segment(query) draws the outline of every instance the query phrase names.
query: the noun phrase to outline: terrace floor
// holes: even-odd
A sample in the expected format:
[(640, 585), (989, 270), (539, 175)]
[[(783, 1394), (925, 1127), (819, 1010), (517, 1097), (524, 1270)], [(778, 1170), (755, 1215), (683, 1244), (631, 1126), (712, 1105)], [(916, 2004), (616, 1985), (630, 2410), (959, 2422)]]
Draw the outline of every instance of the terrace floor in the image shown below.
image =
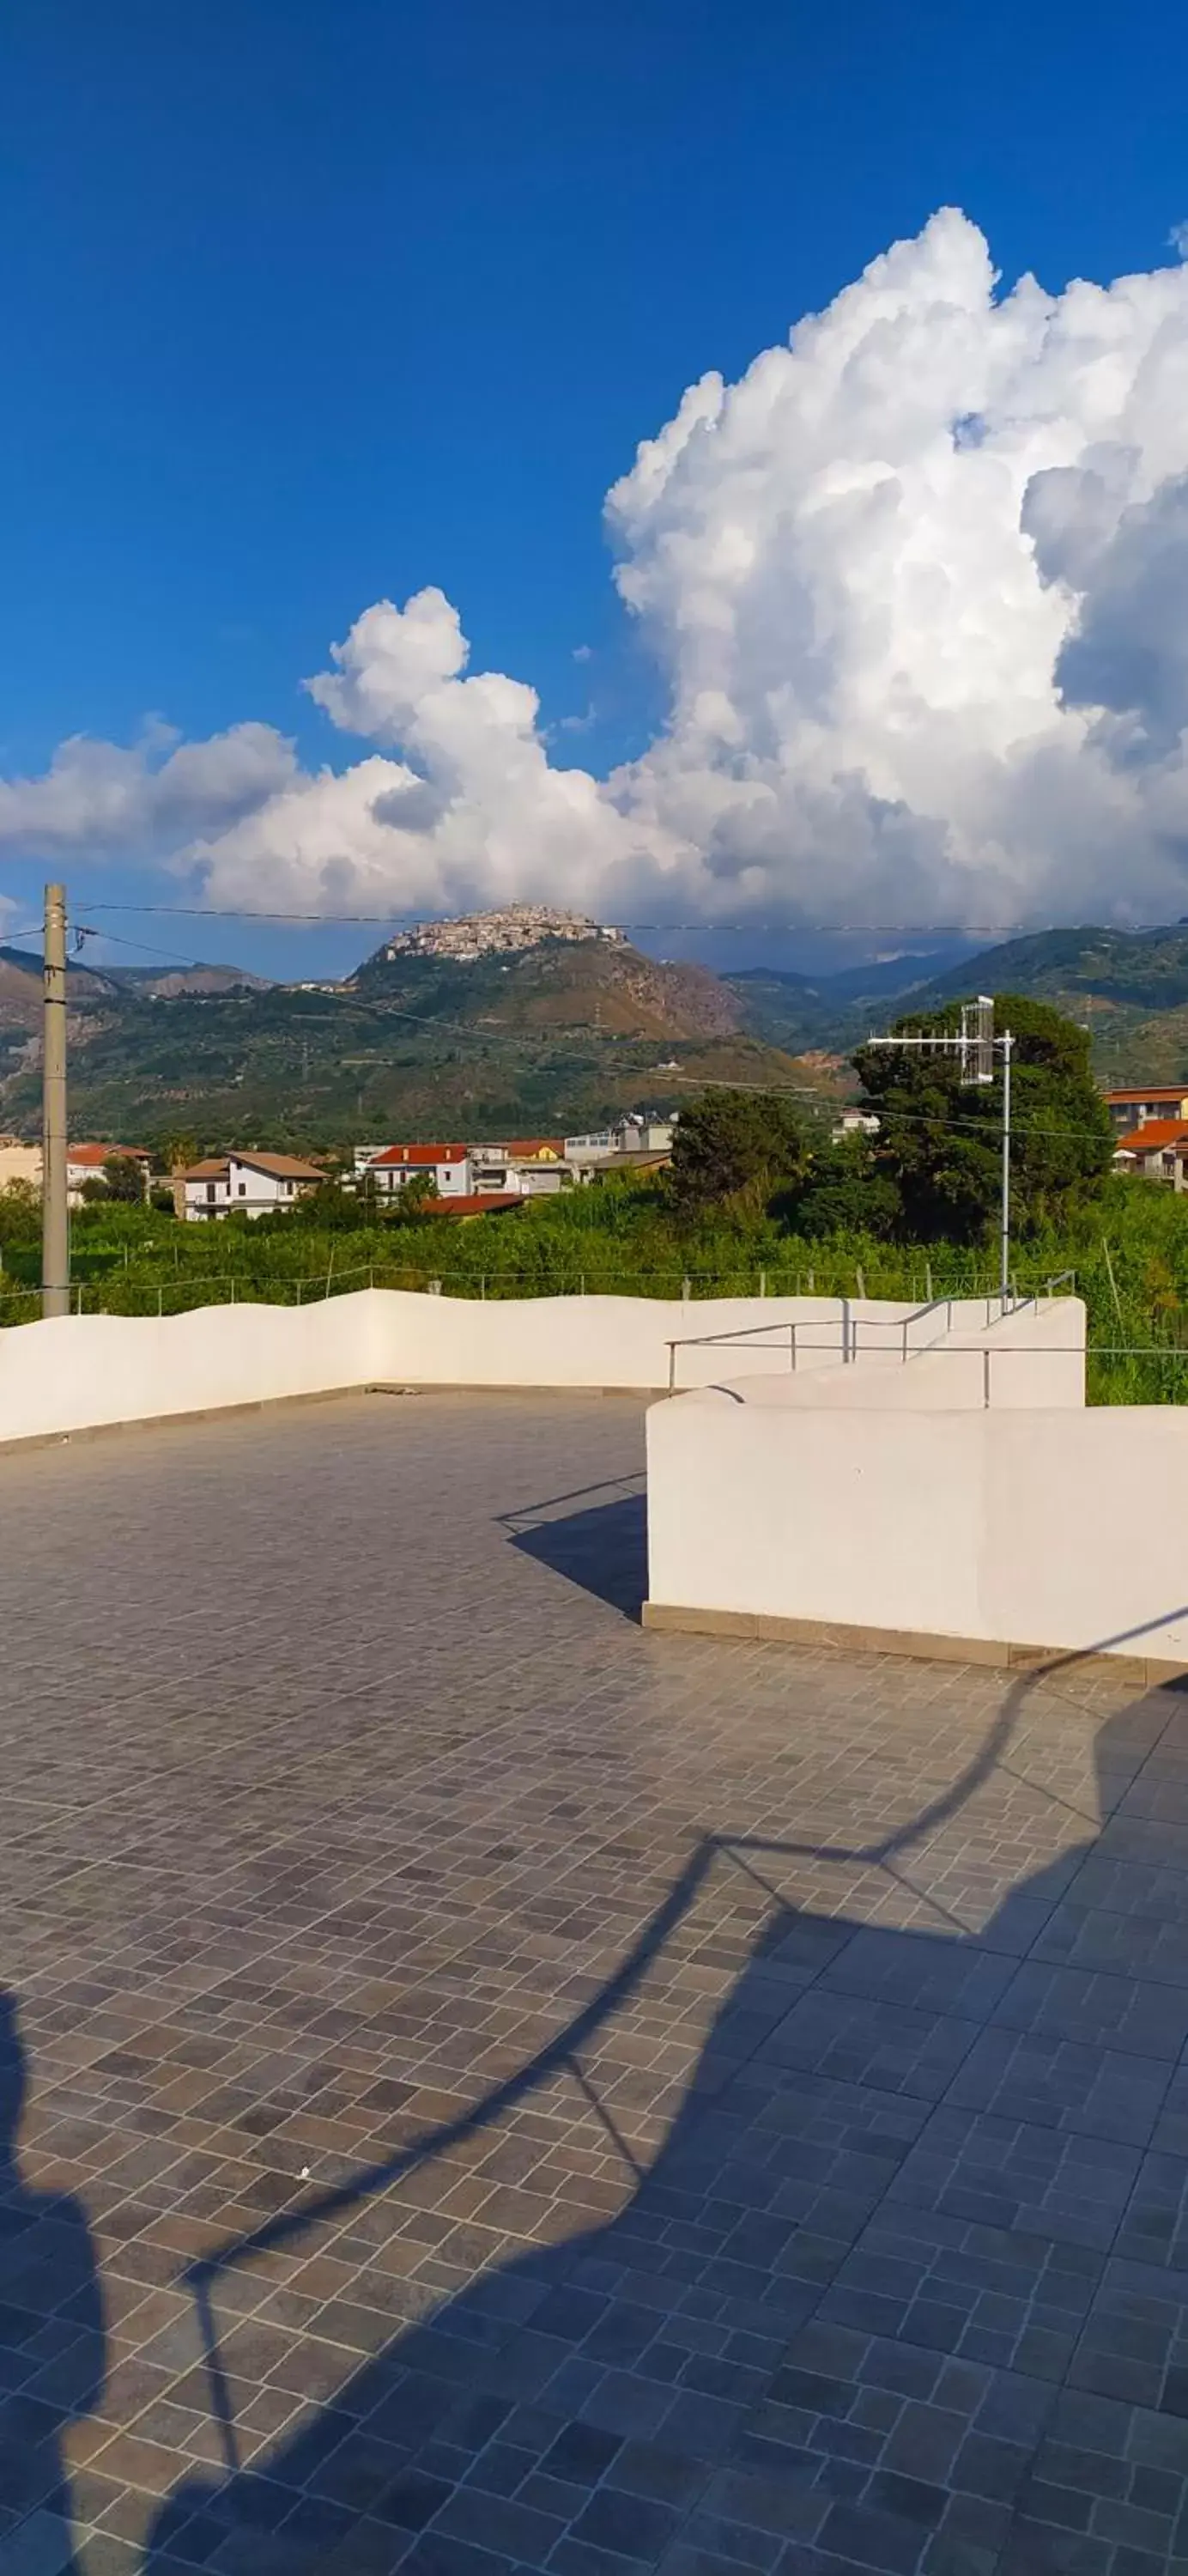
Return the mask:
[(0, 1455), (0, 1886), (9, 2004), (0, 2014), (0, 2570), (3, 2576), (195, 2571), (332, 2576), (640, 2576), (821, 2576), (852, 2568), (934, 2576), (1144, 2576), (1188, 2550), (1188, 1700), (1080, 1676), (1029, 1677), (642, 1632), (641, 1408), (629, 1400), (448, 1396), (356, 1399)]

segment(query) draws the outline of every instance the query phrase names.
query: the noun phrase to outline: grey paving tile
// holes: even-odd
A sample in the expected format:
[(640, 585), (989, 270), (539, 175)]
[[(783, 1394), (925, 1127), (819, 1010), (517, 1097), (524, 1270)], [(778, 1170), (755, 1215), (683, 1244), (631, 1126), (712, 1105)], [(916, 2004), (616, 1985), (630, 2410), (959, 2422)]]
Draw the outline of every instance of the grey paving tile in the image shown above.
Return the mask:
[[(0, 2197), (0, 2557), (59, 2533), (83, 2576), (239, 2576), (607, 2576), (922, 2570), (925, 2576), (1142, 2576), (1188, 2559), (1183, 2179), (1188, 2151), (1188, 1714), (1181, 1694), (641, 1632), (640, 1412), (630, 1402), (452, 1397), (344, 1402), (0, 1459), (6, 1654), (0, 1678), (0, 1896), (31, 2081), (14, 2180)], [(189, 2265), (213, 2256), (207, 2355)], [(242, 2465), (224, 2469), (214, 2386), (222, 2387)]]
[(1002, 2027), (1106, 2048), (1151, 2059), (1176, 2060), (1188, 2037), (1188, 1993), (1147, 1978), (1053, 1965), (1036, 1958), (1021, 1964), (994, 2010), (993, 2019)]
[(1151, 2138), (1170, 2091), (1171, 2069), (1162, 2058), (1145, 2058), (1101, 2045), (993, 2026), (977, 2037), (945, 2095), (950, 2107), (990, 2112), (1002, 2118), (1074, 2131), (1103, 2140), (1145, 2146)]

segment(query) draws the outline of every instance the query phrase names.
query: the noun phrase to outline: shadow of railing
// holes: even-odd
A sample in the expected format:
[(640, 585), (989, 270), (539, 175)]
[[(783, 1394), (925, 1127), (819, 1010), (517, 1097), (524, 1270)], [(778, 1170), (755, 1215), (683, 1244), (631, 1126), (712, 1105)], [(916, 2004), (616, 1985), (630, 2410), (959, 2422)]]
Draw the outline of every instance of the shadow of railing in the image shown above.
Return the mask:
[[(347, 2569), (352, 2530), (361, 2522), (478, 2541), (525, 2568), (540, 2565), (570, 2524), (590, 2546), (616, 2547), (614, 2495), (583, 2532), (581, 2490), (598, 2482), (625, 2439), (646, 2435), (648, 2422), (615, 2423), (614, 2406), (628, 2404), (664, 2427), (674, 2495), (627, 2498), (618, 2525), (670, 2537), (692, 2494), (676, 2495), (695, 2399), (732, 2410), (726, 2366), (687, 2378), (690, 2349), (678, 2336), (656, 2379), (634, 2374), (629, 2400), (605, 2389), (632, 2361), (633, 2333), (655, 2359), (657, 2312), (624, 2319), (616, 2284), (643, 2278), (655, 2244), (676, 2224), (665, 2275), (682, 2297), (700, 2273), (680, 2248), (717, 2224), (724, 2156), (758, 2153), (754, 2125), (793, 2123), (813, 2084), (787, 2037), (795, 2007), (868, 1929), (852, 1919), (801, 1912), (779, 1894), (778, 1864), (795, 1859), (888, 1869), (956, 1817), (1005, 1757), (1032, 1691), (1073, 1672), (1085, 1657), (1070, 1653), (1018, 1678), (958, 1778), (901, 1825), (854, 1845), (758, 1835), (703, 1834), (615, 1970), (554, 2036), (471, 2106), (372, 2166), (238, 2237), (186, 2273), (201, 2318), (212, 2411), (225, 2460), (222, 2478), (181, 2487), (161, 2512), (146, 2565), (162, 2571), (192, 2543), (225, 2553), (230, 2532), (242, 2530), (253, 2576), (330, 2564)], [(379, 2352), (363, 2358), (336, 2395), (260, 2466), (242, 2464), (215, 2311), (218, 2282), (233, 2267), (290, 2251), (514, 2114), (563, 2076), (571, 2079), (601, 2124), (630, 2192), (619, 2215), (514, 2258), (443, 2301), (426, 2324), (406, 2324)], [(739, 1869), (771, 1903), (768, 1923), (711, 2029), (677, 2116), (652, 2164), (642, 2166), (582, 2059), (635, 1997), (720, 1867)], [(753, 2337), (783, 2348), (815, 2310), (823, 2287), (812, 2231), (784, 2225), (779, 2264), (765, 2252), (762, 2197), (745, 2242), (706, 2256), (716, 2288), (745, 2276), (754, 2298)], [(1015, 1892), (981, 1935), (884, 1932), (877, 1989), (893, 1997), (925, 1972), (941, 1983), (988, 1955), (1017, 1960), (1022, 1946), (1009, 1925)], [(839, 2263), (880, 2200), (916, 2129), (887, 2112), (868, 2190), (855, 2188), (837, 2243)], [(1029, 1921), (1043, 1920), (1069, 1884), (1068, 1864), (1023, 1884)], [(1134, 1777), (1135, 1707), (1115, 1723), (1121, 1779)], [(813, 2149), (816, 2190), (846, 2161)], [(789, 2531), (806, 2473), (789, 2471)], [(924, 2075), (915, 2099), (921, 2118), (939, 2094)], [(480, 2453), (495, 2487), (472, 2484)], [(1166, 1722), (1166, 1697), (1159, 1695), (1149, 1734)], [(741, 2360), (732, 2367), (737, 2389), (753, 2384)], [(845, 1989), (821, 2010), (844, 2018)]]

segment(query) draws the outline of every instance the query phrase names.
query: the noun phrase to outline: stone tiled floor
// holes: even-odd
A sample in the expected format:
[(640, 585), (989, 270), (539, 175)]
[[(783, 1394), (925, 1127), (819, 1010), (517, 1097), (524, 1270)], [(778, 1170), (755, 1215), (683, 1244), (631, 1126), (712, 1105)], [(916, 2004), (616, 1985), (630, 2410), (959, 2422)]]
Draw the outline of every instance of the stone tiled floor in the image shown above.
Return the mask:
[(640, 1410), (622, 1401), (424, 1398), (358, 1400), (0, 1457), (0, 1798), (7, 2010), (0, 2027), (0, 2569), (4, 2576), (226, 2574), (718, 2576), (866, 2569), (932, 2576), (1140, 2576), (1188, 2557), (1188, 1700), (1063, 1673), (1045, 1680), (642, 1633), (627, 1615), (641, 1592)]

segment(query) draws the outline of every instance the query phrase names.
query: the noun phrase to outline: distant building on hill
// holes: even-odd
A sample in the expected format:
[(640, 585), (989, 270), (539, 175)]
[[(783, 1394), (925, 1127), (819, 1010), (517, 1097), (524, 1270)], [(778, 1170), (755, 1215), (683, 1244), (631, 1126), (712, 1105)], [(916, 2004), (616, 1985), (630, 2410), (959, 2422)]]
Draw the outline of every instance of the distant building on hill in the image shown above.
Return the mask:
[(500, 908), (421, 924), (395, 935), (385, 944), (382, 954), (389, 963), (408, 956), (434, 957), (467, 964), (487, 955), (520, 953), (551, 941), (576, 942), (597, 939), (622, 944), (625, 934), (618, 928), (600, 924), (592, 918), (543, 904), (519, 903)]

